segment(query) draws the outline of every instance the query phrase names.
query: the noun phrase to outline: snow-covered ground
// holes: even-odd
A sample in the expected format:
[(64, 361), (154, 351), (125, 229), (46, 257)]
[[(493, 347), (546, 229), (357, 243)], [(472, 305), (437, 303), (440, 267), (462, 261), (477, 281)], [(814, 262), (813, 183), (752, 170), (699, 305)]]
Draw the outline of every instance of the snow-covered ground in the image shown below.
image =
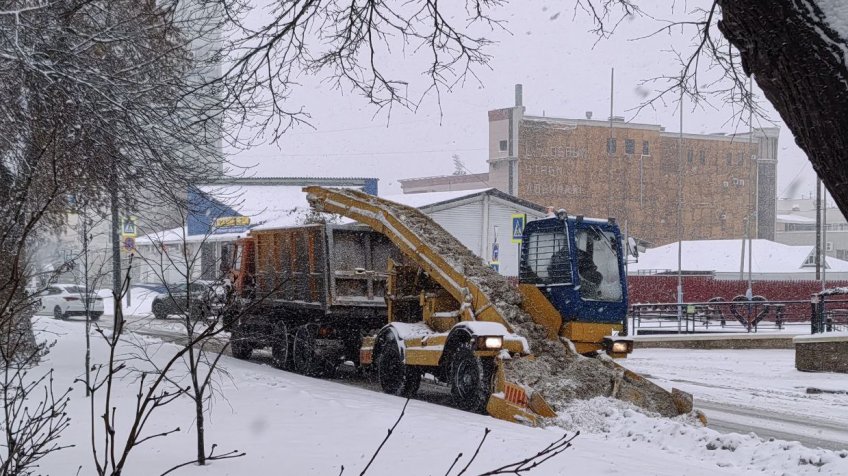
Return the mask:
[[(695, 395), (696, 404), (721, 428), (733, 428), (733, 424), (761, 428), (760, 434), (784, 437), (788, 434), (802, 436), (811, 442), (836, 448), (848, 448), (848, 410), (845, 406), (846, 395), (832, 392), (848, 392), (848, 374), (799, 372), (794, 367), (794, 349), (707, 350), (659, 349), (638, 349), (624, 362), (628, 368), (649, 377), (666, 388), (676, 387)], [(830, 391), (821, 393), (807, 393), (808, 388)]]
[[(337, 475), (344, 464), (346, 474), (358, 474), (397, 417), (404, 403), (402, 399), (336, 382), (307, 378), (255, 363), (223, 357), (222, 366), (231, 376), (221, 380), (223, 395), (215, 399), (207, 426), (207, 443), (217, 443), (222, 451), (238, 449), (248, 452), (242, 459), (215, 462), (210, 468), (188, 467), (179, 471), (183, 474), (226, 475), (256, 474)], [(807, 449), (797, 443), (763, 441), (751, 435), (723, 435), (711, 429), (645, 416), (621, 403), (602, 400), (578, 403), (562, 416), (562, 426), (582, 430), (573, 447), (534, 471), (533, 475), (590, 474), (676, 475), (757, 474), (848, 474), (848, 453)], [(493, 430), (468, 474), (477, 474), (531, 455), (563, 435), (562, 428), (533, 429), (417, 400), (411, 402), (400, 424), (367, 475), (444, 474), (458, 453), (472, 454), (486, 427)], [(74, 385), (71, 409), (72, 423), (63, 440), (77, 445), (46, 458), (41, 469), (46, 474), (77, 474), (93, 474), (89, 445), (88, 406), (81, 386), (72, 382), (83, 370), (84, 339), (82, 322), (55, 321), (44, 317), (37, 324), (43, 338), (59, 340), (41, 368), (51, 366), (57, 370), (57, 386)], [(183, 432), (143, 444), (131, 457), (127, 475), (159, 474), (167, 468), (191, 458), (194, 447), (191, 405), (185, 400), (157, 410), (146, 433), (150, 434), (179, 425)], [(119, 432), (126, 431), (126, 411), (134, 405), (135, 383), (128, 380), (116, 388)], [(135, 343), (157, 351), (157, 359), (163, 359), (176, 348), (148, 336), (131, 338)], [(130, 359), (134, 346), (126, 344), (120, 353)], [(95, 359), (105, 357), (104, 345), (95, 347)]]

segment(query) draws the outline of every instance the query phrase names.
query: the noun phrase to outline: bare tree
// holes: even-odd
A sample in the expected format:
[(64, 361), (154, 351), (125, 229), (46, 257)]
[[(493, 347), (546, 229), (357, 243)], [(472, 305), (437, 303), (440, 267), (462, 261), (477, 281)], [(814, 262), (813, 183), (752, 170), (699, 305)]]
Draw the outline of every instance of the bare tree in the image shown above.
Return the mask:
[[(100, 328), (96, 329), (108, 347), (108, 357), (105, 363), (94, 364), (94, 376), (88, 388), (90, 408), (91, 448), (97, 474), (117, 476), (126, 468), (129, 455), (142, 444), (181, 431), (179, 427), (152, 434), (146, 433), (147, 425), (157, 410), (192, 392), (192, 387), (183, 385), (174, 378), (181, 363), (199, 347), (216, 338), (224, 330), (219, 326), (208, 326), (195, 333), (160, 363), (145, 352), (141, 355), (122, 356), (118, 349), (125, 343), (126, 323), (120, 306), (116, 306), (116, 327), (109, 329)], [(133, 380), (137, 386), (136, 403), (134, 409), (124, 409), (116, 407), (114, 387), (125, 380)], [(207, 452), (203, 451), (202, 458), (177, 464), (165, 473), (196, 462), (229, 459), (245, 455), (237, 450), (216, 454), (216, 444)], [(117, 301), (129, 290), (127, 274), (123, 280), (122, 295), (116, 296)], [(121, 426), (120, 421), (125, 411), (129, 417), (126, 427)]]
[[(479, 81), (475, 73), (478, 67), (486, 67), (489, 57), (484, 48), (492, 42), (486, 36), (494, 29), (502, 26), (488, 15), (490, 9), (501, 4), (504, 0), (467, 0), (463, 2), (439, 2), (435, 0), (392, 1), (364, 0), (360, 1), (320, 0), (254, 2), (252, 9), (240, 0), (205, 0), (218, 8), (235, 32), (224, 47), (230, 63), (213, 83), (224, 88), (222, 104), (233, 124), (240, 126), (251, 124), (267, 138), (278, 139), (293, 125), (309, 121), (308, 112), (287, 102), (299, 76), (305, 74), (319, 77), (335, 89), (361, 95), (378, 108), (391, 109), (394, 105), (415, 109), (425, 96), (433, 94), (439, 101), (441, 94), (469, 80)], [(422, 90), (409, 90), (408, 79), (394, 74), (392, 64), (399, 50), (419, 65), (428, 82)], [(260, 12), (269, 19), (256, 28), (248, 19)]]
[[(541, 450), (534, 454), (519, 460), (479, 474), (479, 476), (490, 476), (511, 474), (516, 475), (526, 474), (570, 448), (573, 440), (580, 434), (576, 431), (571, 437), (565, 434)], [(394, 434), (406, 413), (407, 407), (410, 400), (407, 398), (396, 421), (387, 431), (386, 435), (372, 454), (370, 459), (360, 473), (360, 476), (366, 475), (371, 466), (381, 452), (385, 445)], [(486, 427), (482, 436), (474, 452), (463, 467), (454, 476), (460, 476), (466, 473), (477, 458), (481, 449), (485, 443), (488, 436), (492, 431)], [(463, 453), (458, 453), (444, 475), (450, 476), (457, 465), (463, 457)], [(345, 467), (341, 466), (339, 476), (344, 475)]]

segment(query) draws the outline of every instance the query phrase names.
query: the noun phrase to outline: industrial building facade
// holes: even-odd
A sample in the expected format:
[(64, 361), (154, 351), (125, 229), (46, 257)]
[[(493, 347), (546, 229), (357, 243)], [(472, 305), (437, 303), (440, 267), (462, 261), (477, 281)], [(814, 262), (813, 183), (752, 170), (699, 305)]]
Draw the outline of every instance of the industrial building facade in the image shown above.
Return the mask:
[[(528, 201), (566, 209), (570, 214), (601, 217), (615, 217), (633, 235), (653, 247), (678, 240), (677, 220), (678, 204), (682, 202), (682, 239), (690, 240), (742, 238), (745, 234), (746, 220), (752, 216), (751, 233), (756, 238), (774, 239), (775, 226), (775, 199), (778, 128), (759, 129), (752, 134), (682, 134), (666, 131), (659, 125), (626, 123), (619, 116), (607, 121), (592, 120), (589, 112), (586, 119), (567, 119), (525, 115), (518, 88), (514, 107), (489, 111), (489, 185)], [(682, 177), (681, 191), (682, 201), (678, 199), (678, 175)]]

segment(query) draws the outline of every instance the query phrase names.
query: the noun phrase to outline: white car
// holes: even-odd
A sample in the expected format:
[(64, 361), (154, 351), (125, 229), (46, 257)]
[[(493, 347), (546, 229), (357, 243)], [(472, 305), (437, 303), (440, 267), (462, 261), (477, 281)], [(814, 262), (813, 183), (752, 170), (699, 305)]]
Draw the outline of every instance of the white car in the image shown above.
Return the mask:
[(86, 316), (86, 302), (82, 299), (87, 299), (90, 316), (92, 320), (98, 320), (104, 311), (104, 306), (103, 299), (92, 292), (86, 296), (85, 288), (72, 284), (52, 284), (39, 294), (40, 304), (40, 314), (54, 315), (52, 316), (57, 319), (65, 319), (71, 316)]

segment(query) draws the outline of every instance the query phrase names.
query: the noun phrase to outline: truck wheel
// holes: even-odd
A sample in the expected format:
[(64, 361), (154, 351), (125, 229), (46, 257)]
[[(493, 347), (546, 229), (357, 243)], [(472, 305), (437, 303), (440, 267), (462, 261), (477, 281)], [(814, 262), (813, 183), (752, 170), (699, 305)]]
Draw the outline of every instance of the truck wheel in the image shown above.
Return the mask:
[(475, 355), (470, 345), (463, 345), (456, 349), (451, 362), (450, 375), (451, 392), (456, 406), (463, 410), (481, 413), (485, 413), (485, 409), (492, 392), (495, 366), (494, 359), (490, 358), (482, 358)]
[(296, 372), (304, 375), (316, 377), (323, 376), (330, 376), (333, 372), (335, 366), (331, 363), (322, 358), (317, 349), (316, 336), (317, 330), (315, 326), (303, 325), (298, 328), (294, 335), (294, 341), (292, 345), (292, 367)]
[(230, 347), (233, 357), (240, 359), (245, 360), (250, 358), (253, 350), (250, 342), (239, 332), (233, 330), (230, 339)]
[(290, 366), (289, 337), (287, 327), (285, 323), (279, 320), (274, 327), (274, 332), (272, 344), (272, 361), (274, 366), (280, 369), (287, 370)]
[(385, 342), (377, 360), (377, 366), (378, 378), (382, 389), (385, 393), (410, 398), (414, 397), (419, 388), (421, 379), (421, 372), (417, 367), (409, 366), (404, 363), (399, 350), (397, 340), (392, 337)]

